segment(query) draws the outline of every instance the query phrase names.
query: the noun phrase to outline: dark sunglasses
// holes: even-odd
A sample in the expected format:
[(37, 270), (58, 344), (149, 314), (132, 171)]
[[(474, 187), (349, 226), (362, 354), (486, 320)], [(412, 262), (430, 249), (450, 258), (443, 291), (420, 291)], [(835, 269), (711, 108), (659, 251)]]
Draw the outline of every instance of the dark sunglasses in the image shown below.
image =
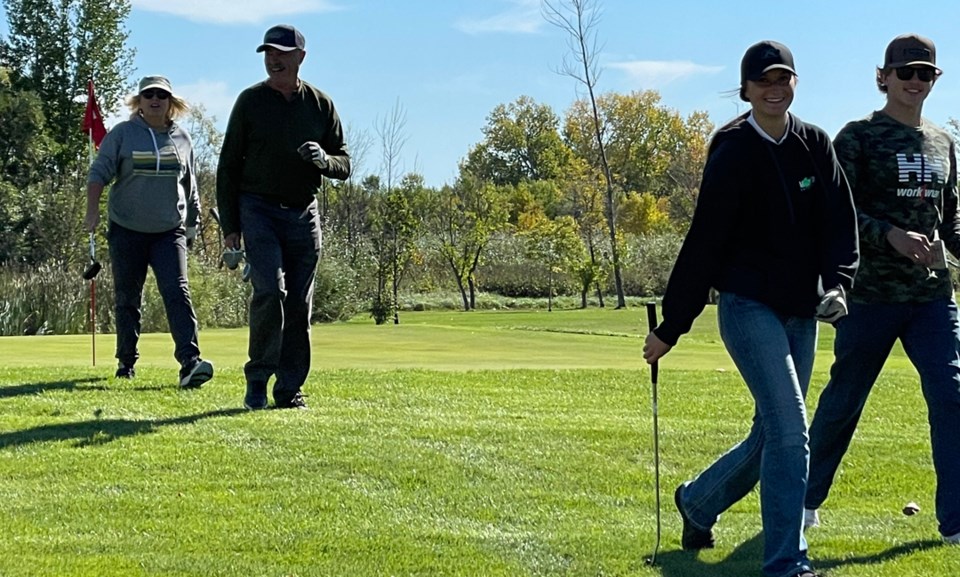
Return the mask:
[(161, 100), (165, 100), (170, 97), (170, 93), (166, 91), (158, 89), (147, 89), (140, 93), (140, 97), (147, 99), (152, 99), (155, 97)]
[(902, 81), (907, 81), (913, 78), (915, 72), (920, 82), (929, 82), (933, 80), (936, 75), (934, 68), (924, 67), (916, 67), (908, 66), (906, 67), (899, 67), (895, 69), (897, 78)]

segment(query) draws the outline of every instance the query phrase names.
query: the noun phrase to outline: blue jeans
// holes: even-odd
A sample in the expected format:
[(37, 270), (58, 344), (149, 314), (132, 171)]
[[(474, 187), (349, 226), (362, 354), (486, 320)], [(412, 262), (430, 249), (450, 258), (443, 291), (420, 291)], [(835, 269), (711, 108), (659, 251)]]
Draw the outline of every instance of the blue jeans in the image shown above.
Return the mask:
[(239, 199), (241, 228), (247, 262), (251, 268), (250, 280), (254, 289), (250, 304), (248, 360), (244, 368), (247, 383), (265, 385), (271, 376), (276, 375), (274, 398), (283, 401), (288, 400), (300, 390), (309, 373), (311, 361), (311, 321), (315, 274), (321, 251), (321, 232), (316, 200), (305, 207), (290, 207), (275, 203), (254, 195), (242, 194)]
[(831, 378), (821, 395), (810, 430), (811, 463), (810, 482), (806, 499), (806, 508), (816, 509), (825, 501), (841, 460), (849, 445), (869, 394), (898, 338), (908, 357), (919, 373), (921, 388), (927, 405), (934, 465), (937, 478), (936, 513), (942, 535), (960, 534), (960, 356), (958, 352), (960, 329), (957, 306), (952, 297), (925, 303), (849, 304), (849, 314), (838, 323), (835, 344), (835, 360), (831, 369)]
[(816, 322), (811, 318), (800, 318), (781, 315), (759, 302), (730, 293), (720, 293), (718, 314), (720, 334), (755, 401), (755, 410), (752, 427), (746, 439), (727, 452), (686, 486), (682, 494), (684, 508), (693, 524), (705, 530), (713, 526), (722, 513), (749, 493), (759, 481), (764, 544), (763, 573), (770, 577), (787, 577), (810, 568), (802, 527), (803, 501), (806, 490), (808, 462), (805, 398), (812, 370), (817, 334)]
[(110, 221), (108, 231), (108, 240), (114, 278), (117, 344), (116, 357), (123, 364), (133, 366), (139, 357), (138, 344), (141, 328), (143, 290), (148, 266), (153, 269), (160, 295), (163, 301), (171, 334), (175, 344), (175, 358), (182, 365), (200, 356), (198, 337), (198, 323), (193, 307), (187, 279), (186, 242), (183, 228), (160, 233), (144, 233), (131, 230)]

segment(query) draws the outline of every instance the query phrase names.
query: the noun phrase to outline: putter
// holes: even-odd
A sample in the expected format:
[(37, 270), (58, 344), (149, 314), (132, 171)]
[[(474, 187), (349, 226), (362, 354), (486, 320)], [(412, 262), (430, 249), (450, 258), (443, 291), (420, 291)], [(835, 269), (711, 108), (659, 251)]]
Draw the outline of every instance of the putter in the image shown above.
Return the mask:
[[(655, 545), (652, 555), (646, 561), (647, 565), (655, 565), (661, 541), (661, 513), (660, 480), (659, 438), (658, 415), (658, 394), (657, 390), (658, 374), (658, 363), (656, 360), (651, 366), (652, 404), (655, 465), (655, 492), (656, 514), (656, 538)], [(649, 330), (652, 332), (658, 325), (655, 302), (647, 302), (646, 306)]]
[(94, 234), (92, 231), (89, 236), (89, 245), (90, 263), (83, 273), (82, 278), (90, 281), (90, 311), (92, 347), (92, 366), (96, 367), (96, 283), (95, 279), (101, 270), (103, 266), (96, 260), (95, 253), (96, 248)]

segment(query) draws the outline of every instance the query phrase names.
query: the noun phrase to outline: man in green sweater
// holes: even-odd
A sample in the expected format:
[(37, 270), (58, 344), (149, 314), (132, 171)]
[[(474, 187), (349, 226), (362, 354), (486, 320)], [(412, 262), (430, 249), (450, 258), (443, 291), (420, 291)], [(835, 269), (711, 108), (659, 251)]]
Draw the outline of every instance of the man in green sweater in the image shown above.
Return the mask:
[(299, 77), (299, 68), (306, 54), (304, 37), (294, 26), (280, 25), (269, 28), (256, 52), (263, 52), (267, 79), (244, 90), (237, 99), (229, 120), (218, 165), (217, 200), (227, 248), (245, 249), (253, 291), (250, 307), (249, 361), (245, 365), (246, 393), (243, 405), (252, 410), (266, 408), (268, 380), (275, 375), (273, 394), (277, 408), (307, 408), (301, 390), (309, 372), (311, 357), (310, 327), (315, 273), (320, 254), (322, 236), (315, 195), (324, 177), (343, 180), (349, 177), (351, 166), (340, 120), (331, 98)]

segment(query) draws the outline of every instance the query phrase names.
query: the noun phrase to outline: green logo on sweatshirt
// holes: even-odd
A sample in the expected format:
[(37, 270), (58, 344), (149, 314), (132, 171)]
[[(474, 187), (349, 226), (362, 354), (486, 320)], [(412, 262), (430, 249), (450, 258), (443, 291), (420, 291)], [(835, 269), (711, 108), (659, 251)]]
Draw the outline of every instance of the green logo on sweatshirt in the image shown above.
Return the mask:
[(801, 179), (799, 182), (800, 190), (805, 191), (809, 190), (813, 185), (815, 181), (815, 177), (812, 176)]

